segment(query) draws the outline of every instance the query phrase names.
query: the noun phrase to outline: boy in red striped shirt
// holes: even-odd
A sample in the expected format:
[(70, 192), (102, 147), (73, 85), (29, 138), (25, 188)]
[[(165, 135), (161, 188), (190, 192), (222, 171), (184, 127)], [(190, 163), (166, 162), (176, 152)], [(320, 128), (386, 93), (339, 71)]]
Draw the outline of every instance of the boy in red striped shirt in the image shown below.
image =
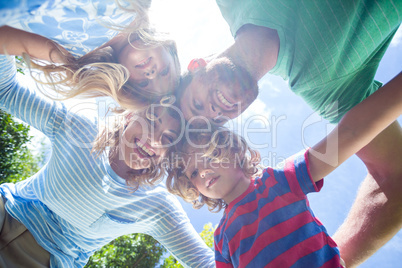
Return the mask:
[(255, 178), (258, 172), (257, 166), (260, 160), (259, 153), (249, 147), (243, 138), (224, 128), (219, 128), (212, 131), (191, 132), (186, 135), (187, 139), (182, 141), (180, 151), (184, 155), (175, 158), (176, 161), (169, 172), (167, 183), (168, 190), (191, 203), (197, 209), (206, 203), (210, 210), (226, 208), (215, 234), (215, 258), (217, 267), (340, 267), (344, 266), (335, 242), (330, 238), (326, 230), (310, 209), (306, 194), (319, 191), (323, 184), (323, 178), (372, 140), (379, 133), (402, 114), (402, 73), (396, 78), (349, 111), (334, 130), (323, 140), (303, 153), (290, 157), (280, 167), (264, 169), (260, 177)]

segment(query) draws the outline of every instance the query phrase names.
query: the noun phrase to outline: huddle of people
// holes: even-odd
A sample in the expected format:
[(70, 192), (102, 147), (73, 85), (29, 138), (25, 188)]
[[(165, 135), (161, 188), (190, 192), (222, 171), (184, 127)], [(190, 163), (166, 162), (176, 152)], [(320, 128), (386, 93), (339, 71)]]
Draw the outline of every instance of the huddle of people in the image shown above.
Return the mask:
[[(272, 1), (216, 1), (235, 38), (234, 44), (221, 53), (192, 60), (182, 76), (175, 42), (151, 28), (147, 14), (151, 2), (146, 0), (118, 1), (91, 0), (79, 2), (67, 0), (1, 3), (0, 56), (0, 108), (43, 132), (52, 143), (52, 154), (47, 164), (34, 176), (17, 184), (0, 184), (1, 267), (83, 267), (96, 250), (121, 235), (132, 233), (144, 233), (152, 236), (164, 246), (186, 267), (354, 267), (368, 258), (401, 228), (402, 215), (388, 212), (401, 207), (402, 199), (398, 191), (402, 172), (401, 163), (402, 136), (399, 124), (395, 121), (402, 113), (402, 78), (401, 73), (384, 86), (373, 78), (379, 63), (400, 23), (401, 1), (336, 1), (324, 3), (320, 1), (296, 1), (292, 3)], [(258, 97), (258, 81), (268, 72), (279, 75), (288, 80), (292, 90), (304, 98), (312, 108), (337, 126), (328, 136), (314, 146), (289, 158), (278, 167), (260, 167), (260, 153), (250, 147), (244, 138), (222, 125), (243, 112)], [(344, 224), (332, 239), (311, 211), (306, 194), (320, 191), (325, 177), (353, 154), (357, 154), (367, 166), (369, 173)], [(83, 115), (72, 113), (59, 100), (75, 97), (111, 97), (120, 106), (113, 111), (115, 120), (100, 130), (97, 124)], [(214, 251), (208, 248), (193, 228), (175, 195), (199, 208), (206, 204), (211, 211), (225, 211), (214, 236)], [(9, 55), (23, 56), (30, 71), (39, 70), (34, 77), (47, 98), (20, 84), (16, 78), (16, 68)]]

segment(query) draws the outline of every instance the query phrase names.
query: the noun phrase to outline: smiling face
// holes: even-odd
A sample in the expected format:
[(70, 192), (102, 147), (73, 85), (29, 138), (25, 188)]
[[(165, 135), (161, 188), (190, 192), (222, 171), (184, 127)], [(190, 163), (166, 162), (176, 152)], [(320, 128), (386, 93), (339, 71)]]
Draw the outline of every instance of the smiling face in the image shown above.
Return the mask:
[(189, 153), (187, 160), (188, 166), (185, 172), (186, 177), (190, 180), (200, 193), (207, 197), (214, 199), (223, 199), (227, 205), (228, 204), (243, 193), (248, 187), (250, 182), (250, 178), (246, 177), (240, 165), (234, 163), (234, 161), (213, 162), (208, 157), (204, 157), (202, 152), (193, 151)]
[(217, 125), (222, 125), (230, 119), (234, 118), (241, 114), (255, 99), (258, 93), (258, 89), (257, 82), (253, 80), (251, 76), (242, 68), (234, 66), (229, 60), (225, 58), (215, 59), (208, 63), (206, 67), (201, 67), (192, 73), (192, 79), (185, 89), (182, 89), (182, 96), (180, 97), (180, 105), (185, 119), (190, 120), (197, 116), (203, 116), (210, 120)]
[(180, 126), (180, 121), (170, 115), (165, 109), (170, 109), (172, 108), (157, 107), (154, 111), (154, 115), (156, 119), (151, 121), (135, 115), (133, 116), (128, 116), (128, 124), (123, 133), (121, 141), (119, 145), (120, 157), (127, 167), (136, 170), (140, 170), (148, 168), (153, 164), (158, 164), (162, 159), (172, 144), (178, 138)]
[(178, 70), (178, 64), (166, 47), (162, 46), (152, 47), (145, 46), (141, 41), (135, 40), (130, 44), (128, 43), (121, 51), (118, 57), (118, 61), (128, 69), (130, 73), (129, 82), (134, 86), (142, 90), (155, 93), (159, 95), (171, 93), (177, 85), (180, 77), (180, 70)]

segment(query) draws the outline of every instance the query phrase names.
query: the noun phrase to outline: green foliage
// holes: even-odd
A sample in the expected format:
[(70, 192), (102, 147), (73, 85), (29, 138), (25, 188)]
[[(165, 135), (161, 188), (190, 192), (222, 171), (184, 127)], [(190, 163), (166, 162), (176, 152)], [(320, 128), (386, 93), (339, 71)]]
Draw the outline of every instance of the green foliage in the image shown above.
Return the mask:
[[(200, 234), (200, 235), (203, 240), (207, 245), (209, 248), (213, 249), (214, 241), (214, 232), (216, 228), (217, 227), (213, 228), (212, 223), (208, 223), (203, 226), (203, 230)], [(174, 255), (170, 255), (169, 257), (165, 259), (163, 264), (159, 267), (164, 268), (183, 268), (183, 266), (172, 256)]]
[(214, 233), (217, 227), (216, 225), (215, 228), (212, 225), (212, 223), (208, 223), (203, 226), (203, 230), (200, 234), (200, 235), (203, 240), (207, 245), (209, 248), (214, 249)]
[[(95, 252), (85, 267), (88, 268), (101, 268), (105, 267), (112, 268), (143, 267), (155, 267), (158, 263), (163, 254), (167, 252), (165, 248), (150, 236), (143, 234), (132, 234), (119, 237)], [(213, 247), (213, 234), (216, 227), (214, 229), (210, 223), (204, 225), (204, 230), (200, 233), (201, 237), (212, 250)], [(183, 267), (171, 254), (160, 267), (163, 268), (181, 268)]]
[(150, 236), (143, 234), (132, 234), (128, 235), (122, 236), (114, 240), (97, 251), (95, 253), (90, 259), (85, 267), (90, 268), (113, 267), (117, 268), (134, 267), (155, 267), (166, 250), (160, 243)]
[(159, 267), (164, 268), (183, 268), (183, 266), (172, 256), (174, 255), (170, 255), (169, 257), (165, 259), (163, 264)]
[(29, 177), (36, 173), (39, 169), (44, 157), (43, 153), (39, 155), (34, 155), (27, 147), (27, 143), (32, 139), (29, 135), (29, 126), (25, 125), (14, 120), (12, 116), (0, 110), (0, 183), (10, 182), (14, 183)]

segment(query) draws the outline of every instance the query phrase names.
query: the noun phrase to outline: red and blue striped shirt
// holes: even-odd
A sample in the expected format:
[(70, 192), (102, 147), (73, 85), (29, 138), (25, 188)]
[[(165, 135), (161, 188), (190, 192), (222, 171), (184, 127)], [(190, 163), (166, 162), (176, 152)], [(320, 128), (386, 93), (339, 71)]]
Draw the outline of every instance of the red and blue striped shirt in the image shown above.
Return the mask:
[(335, 243), (328, 234), (321, 222), (316, 218), (311, 210), (306, 194), (312, 192), (318, 192), (323, 184), (323, 180), (315, 183), (311, 180), (307, 158), (308, 150), (303, 154), (299, 154), (287, 159), (281, 168), (265, 168), (262, 178), (252, 179), (249, 187), (244, 193), (228, 205), (218, 227), (215, 232), (215, 257), (217, 267), (335, 267), (341, 267), (339, 251)]

